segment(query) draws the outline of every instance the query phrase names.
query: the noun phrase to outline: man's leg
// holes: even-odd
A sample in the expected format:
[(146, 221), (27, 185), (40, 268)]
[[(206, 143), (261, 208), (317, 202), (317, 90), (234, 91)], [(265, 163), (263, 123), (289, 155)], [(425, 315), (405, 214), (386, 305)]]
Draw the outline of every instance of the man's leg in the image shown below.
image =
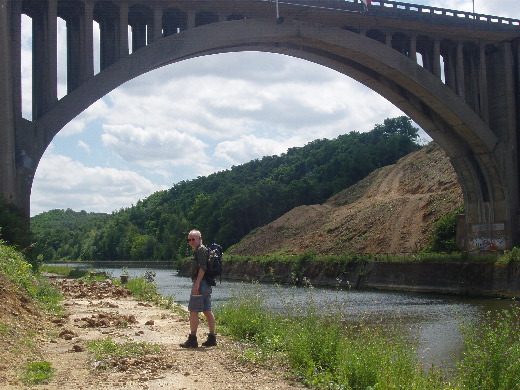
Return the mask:
[(206, 318), (208, 323), (209, 333), (206, 341), (202, 343), (202, 346), (207, 347), (216, 346), (217, 344), (215, 330), (215, 319), (214, 315), (212, 311), (205, 311), (203, 312)]
[(189, 314), (190, 330), (192, 335), (196, 336), (199, 324), (199, 312), (195, 311), (190, 311)]
[(188, 337), (187, 341), (181, 344), (180, 343), (180, 347), (185, 348), (197, 348), (198, 346), (197, 336), (196, 335), (199, 323), (199, 318), (198, 316), (199, 312), (195, 311), (190, 311), (189, 313), (190, 325), (190, 334)]
[(214, 315), (212, 311), (204, 311), (203, 313), (207, 319), (209, 331), (211, 333), (215, 333), (215, 319)]

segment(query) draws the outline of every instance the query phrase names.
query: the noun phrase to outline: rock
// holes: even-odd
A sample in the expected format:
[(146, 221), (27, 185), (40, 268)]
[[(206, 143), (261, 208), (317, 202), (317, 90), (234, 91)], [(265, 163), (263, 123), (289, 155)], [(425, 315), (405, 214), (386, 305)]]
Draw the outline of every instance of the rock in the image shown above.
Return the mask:
[(79, 345), (75, 344), (77, 345), (73, 345), (72, 350), (74, 352), (84, 352), (85, 350), (85, 348), (83, 346)]

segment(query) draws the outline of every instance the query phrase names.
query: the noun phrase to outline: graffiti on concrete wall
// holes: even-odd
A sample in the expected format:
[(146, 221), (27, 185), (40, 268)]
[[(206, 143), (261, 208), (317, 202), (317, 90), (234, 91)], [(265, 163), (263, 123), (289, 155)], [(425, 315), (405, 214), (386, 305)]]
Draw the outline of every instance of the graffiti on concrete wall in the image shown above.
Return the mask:
[(471, 240), (471, 249), (478, 250), (501, 250), (506, 249), (506, 239), (503, 237), (492, 238), (480, 237), (476, 237)]

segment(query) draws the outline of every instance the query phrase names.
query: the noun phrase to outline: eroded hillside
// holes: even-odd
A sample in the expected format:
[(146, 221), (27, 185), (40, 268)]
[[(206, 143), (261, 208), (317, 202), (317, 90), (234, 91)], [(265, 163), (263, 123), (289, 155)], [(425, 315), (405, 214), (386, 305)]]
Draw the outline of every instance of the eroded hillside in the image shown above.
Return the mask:
[(437, 145), (432, 143), (419, 151), (404, 157), (396, 164), (379, 169), (359, 183), (336, 195), (323, 204), (297, 207), (273, 222), (255, 231), (231, 249), (230, 253), (240, 255), (262, 255), (279, 252), (288, 253), (300, 253), (311, 250), (323, 254), (336, 254), (348, 252), (367, 253), (385, 253), (416, 252), (425, 246), (431, 233), (434, 222), (442, 216), (459, 208), (463, 203), (462, 191), (453, 168), (445, 154)]

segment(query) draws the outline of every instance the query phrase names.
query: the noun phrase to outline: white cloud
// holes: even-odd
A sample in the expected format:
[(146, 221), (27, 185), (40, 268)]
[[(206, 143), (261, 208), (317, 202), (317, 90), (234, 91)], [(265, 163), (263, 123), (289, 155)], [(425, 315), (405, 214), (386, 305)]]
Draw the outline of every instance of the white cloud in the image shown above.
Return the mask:
[(222, 159), (228, 162), (232, 165), (235, 165), (268, 155), (277, 155), (286, 152), (288, 147), (286, 144), (273, 139), (263, 138), (259, 138), (254, 135), (245, 135), (233, 141), (226, 141), (219, 143), (215, 150), (215, 157)]
[(91, 151), (90, 146), (86, 143), (83, 141), (78, 141), (78, 146), (86, 152), (86, 153), (90, 153)]
[(66, 125), (58, 134), (59, 137), (68, 137), (77, 134), (83, 133), (89, 124), (90, 126), (93, 121), (109, 117), (110, 113), (110, 108), (105, 100), (106, 99), (100, 99), (92, 104), (89, 108), (80, 114)]
[(128, 162), (132, 162), (145, 167), (160, 167), (169, 166), (188, 165), (195, 159), (203, 162), (206, 160), (205, 155), (205, 150), (206, 145), (198, 139), (188, 134), (179, 132), (173, 129), (155, 128), (150, 127), (142, 128), (127, 124), (125, 125), (104, 125), (103, 128), (105, 132), (102, 136), (104, 146), (111, 148), (124, 160)]
[(101, 167), (88, 167), (69, 157), (50, 153), (41, 161), (37, 177), (34, 182), (32, 200), (32, 215), (38, 214), (46, 210), (71, 208), (77, 211), (84, 210), (91, 212), (109, 212), (134, 204), (137, 200), (142, 199), (159, 190), (166, 189), (166, 186), (157, 186), (149, 180), (132, 171)]

